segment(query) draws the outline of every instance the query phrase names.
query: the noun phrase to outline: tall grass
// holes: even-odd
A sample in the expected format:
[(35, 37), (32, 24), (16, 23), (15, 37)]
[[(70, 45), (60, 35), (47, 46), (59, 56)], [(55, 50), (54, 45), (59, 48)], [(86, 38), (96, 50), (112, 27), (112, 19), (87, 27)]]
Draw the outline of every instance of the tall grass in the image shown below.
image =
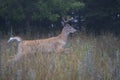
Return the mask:
[(1, 61), (0, 66), (0, 80), (120, 80), (120, 42), (118, 38), (110, 34), (104, 35), (99, 36), (95, 37), (92, 35), (86, 35), (82, 33), (78, 33), (71, 36), (69, 38), (68, 42), (66, 46), (67, 47), (71, 49), (72, 53), (68, 54), (52, 54), (54, 53), (47, 54), (38, 52), (33, 54), (34, 55), (29, 55), (22, 58), (15, 64), (13, 65), (7, 62), (10, 59), (16, 54), (17, 50), (17, 43), (15, 42), (9, 44), (5, 43), (8, 41), (6, 40), (1, 40), (0, 43), (0, 57)]

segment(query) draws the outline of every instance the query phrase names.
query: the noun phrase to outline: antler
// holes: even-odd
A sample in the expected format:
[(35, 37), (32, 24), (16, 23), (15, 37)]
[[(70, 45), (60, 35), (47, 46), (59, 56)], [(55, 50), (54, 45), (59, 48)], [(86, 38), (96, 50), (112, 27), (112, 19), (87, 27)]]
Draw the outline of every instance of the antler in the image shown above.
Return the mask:
[(70, 19), (68, 16), (66, 21), (64, 17), (62, 17), (62, 20), (66, 23), (74, 19), (72, 18), (74, 17), (70, 17)]
[(73, 20), (73, 17), (67, 17), (67, 19), (64, 18), (66, 17), (62, 17), (62, 24), (63, 26), (68, 23), (68, 22)]

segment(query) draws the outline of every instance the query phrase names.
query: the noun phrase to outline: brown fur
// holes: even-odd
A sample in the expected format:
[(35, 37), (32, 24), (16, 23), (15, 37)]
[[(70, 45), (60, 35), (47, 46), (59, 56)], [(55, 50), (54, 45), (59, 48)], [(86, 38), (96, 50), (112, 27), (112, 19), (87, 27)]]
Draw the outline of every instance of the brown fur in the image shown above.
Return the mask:
[(42, 53), (67, 53), (68, 49), (63, 47), (65, 46), (65, 45), (67, 41), (67, 36), (68, 38), (69, 33), (72, 33), (76, 31), (76, 30), (69, 25), (67, 23), (66, 27), (64, 27), (61, 33), (61, 34), (58, 35), (58, 36), (46, 39), (34, 40), (24, 40), (19, 43), (18, 48), (18, 52), (16, 56), (15, 54), (15, 57), (11, 60), (16, 61), (21, 57), (24, 55), (28, 54), (37, 53), (35, 52), (39, 53), (37, 52)]

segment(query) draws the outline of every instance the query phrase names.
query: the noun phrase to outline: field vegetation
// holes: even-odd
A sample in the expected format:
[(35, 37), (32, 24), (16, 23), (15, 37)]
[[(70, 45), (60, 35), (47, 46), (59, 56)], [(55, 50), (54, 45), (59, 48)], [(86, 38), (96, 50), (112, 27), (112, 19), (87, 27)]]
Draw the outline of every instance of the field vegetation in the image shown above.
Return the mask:
[(0, 80), (120, 80), (120, 39), (111, 34), (105, 34), (97, 36), (95, 36), (92, 34), (87, 34), (80, 32), (81, 33), (76, 33), (69, 36), (68, 42), (66, 46), (67, 47), (71, 49), (71, 53), (67, 54), (61, 53), (63, 54), (52, 54), (54, 53), (47, 54), (45, 53), (37, 52), (31, 55), (28, 55), (22, 58), (15, 64), (8, 63), (8, 62), (17, 52), (17, 47), (18, 43), (16, 42), (15, 41), (8, 44), (7, 42), (7, 38), (1, 40), (0, 43), (0, 61), (1, 59), (0, 66)]

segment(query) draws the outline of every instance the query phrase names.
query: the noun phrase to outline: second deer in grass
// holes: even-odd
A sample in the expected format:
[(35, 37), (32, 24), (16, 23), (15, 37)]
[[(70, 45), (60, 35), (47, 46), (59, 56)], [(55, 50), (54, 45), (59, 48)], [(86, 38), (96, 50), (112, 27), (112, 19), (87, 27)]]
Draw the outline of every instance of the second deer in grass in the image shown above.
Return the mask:
[(68, 36), (70, 33), (73, 33), (77, 30), (75, 29), (68, 24), (66, 24), (63, 29), (62, 31), (58, 36), (49, 38), (47, 39), (32, 40), (23, 40), (19, 37), (12, 37), (7, 41), (9, 42), (13, 40), (15, 40), (19, 41), (18, 48), (18, 52), (14, 57), (12, 60), (12, 61), (16, 61), (20, 59), (18, 58), (20, 58), (26, 55), (26, 54), (30, 54), (38, 52), (41, 53), (41, 52), (44, 53), (66, 53), (68, 49), (68, 48), (63, 47), (66, 45)]

